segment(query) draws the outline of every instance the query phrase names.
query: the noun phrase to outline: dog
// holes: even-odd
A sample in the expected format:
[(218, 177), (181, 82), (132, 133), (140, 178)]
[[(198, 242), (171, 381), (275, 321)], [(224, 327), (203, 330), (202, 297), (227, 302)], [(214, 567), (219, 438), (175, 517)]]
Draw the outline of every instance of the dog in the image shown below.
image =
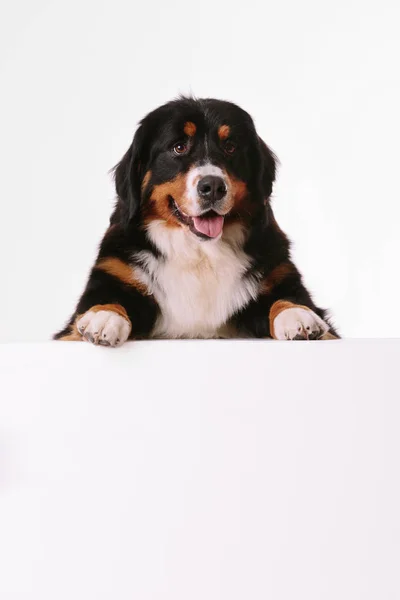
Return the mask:
[(339, 337), (324, 310), (316, 306), (302, 281), (301, 275), (291, 259), (289, 239), (275, 221), (270, 199), (276, 174), (277, 158), (257, 133), (251, 116), (238, 106), (227, 101), (181, 97), (150, 112), (140, 123), (129, 149), (114, 169), (117, 201), (85, 289), (69, 322), (54, 338), (63, 341), (84, 340), (104, 346), (119, 346), (130, 339), (179, 338), (272, 338), (278, 340), (313, 340)]

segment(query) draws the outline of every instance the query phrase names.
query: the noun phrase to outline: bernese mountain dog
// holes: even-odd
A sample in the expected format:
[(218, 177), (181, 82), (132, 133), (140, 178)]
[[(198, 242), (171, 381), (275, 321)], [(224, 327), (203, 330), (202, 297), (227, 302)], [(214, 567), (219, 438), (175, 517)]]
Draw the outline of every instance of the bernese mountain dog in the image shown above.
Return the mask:
[(290, 257), (289, 240), (275, 220), (270, 201), (276, 170), (277, 159), (265, 142), (259, 137), (249, 114), (233, 103), (212, 99), (183, 98), (166, 103), (147, 115), (140, 123), (130, 147), (114, 170), (117, 201), (85, 289), (67, 326), (53, 337), (59, 340), (84, 340), (104, 346), (119, 346), (129, 339), (182, 338), (271, 338), (279, 340), (313, 340), (339, 337), (323, 310), (315, 305)]

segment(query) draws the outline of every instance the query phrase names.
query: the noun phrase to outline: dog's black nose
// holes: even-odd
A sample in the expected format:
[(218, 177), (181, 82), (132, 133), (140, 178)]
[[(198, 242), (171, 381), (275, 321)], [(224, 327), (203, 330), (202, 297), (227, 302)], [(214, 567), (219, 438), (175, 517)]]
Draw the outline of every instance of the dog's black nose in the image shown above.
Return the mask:
[(225, 183), (221, 177), (216, 176), (212, 175), (209, 175), (202, 178), (198, 183), (197, 188), (199, 196), (203, 199), (211, 203), (216, 202), (221, 199), (226, 195), (227, 189)]

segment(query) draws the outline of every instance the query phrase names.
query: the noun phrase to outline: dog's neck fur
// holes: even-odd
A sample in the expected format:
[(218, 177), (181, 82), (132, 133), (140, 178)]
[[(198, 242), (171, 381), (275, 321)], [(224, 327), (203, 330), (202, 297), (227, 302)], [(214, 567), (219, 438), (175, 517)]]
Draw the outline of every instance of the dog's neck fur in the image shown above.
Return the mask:
[(220, 240), (201, 240), (184, 227), (177, 229), (168, 228), (162, 221), (153, 221), (148, 228), (148, 236), (162, 254), (162, 258), (156, 258), (151, 252), (142, 251), (135, 255), (135, 261), (139, 262), (140, 266), (135, 267), (135, 274), (147, 287), (158, 303), (161, 312), (152, 333), (152, 337), (221, 337), (225, 326), (230, 317), (258, 295), (258, 280), (256, 276), (246, 276), (252, 264), (251, 258), (244, 252), (243, 248), (246, 238), (246, 232), (241, 224), (226, 225)]

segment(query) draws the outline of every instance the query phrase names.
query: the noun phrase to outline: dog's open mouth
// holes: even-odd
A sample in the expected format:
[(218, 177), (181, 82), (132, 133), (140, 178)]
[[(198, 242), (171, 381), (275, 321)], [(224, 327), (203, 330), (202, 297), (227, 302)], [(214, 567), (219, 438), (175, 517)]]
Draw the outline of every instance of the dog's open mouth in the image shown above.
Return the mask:
[(210, 215), (208, 212), (205, 216), (195, 217), (192, 219), (194, 228), (195, 228), (196, 232), (211, 238), (215, 238), (219, 236), (222, 231), (224, 223), (224, 217), (210, 211)]
[(224, 224), (224, 217), (218, 214), (212, 210), (208, 211), (200, 216), (195, 217), (191, 217), (181, 212), (174, 200), (170, 195), (170, 200), (171, 208), (176, 217), (183, 223), (189, 226), (191, 231), (200, 237), (208, 239), (216, 239), (222, 232)]

